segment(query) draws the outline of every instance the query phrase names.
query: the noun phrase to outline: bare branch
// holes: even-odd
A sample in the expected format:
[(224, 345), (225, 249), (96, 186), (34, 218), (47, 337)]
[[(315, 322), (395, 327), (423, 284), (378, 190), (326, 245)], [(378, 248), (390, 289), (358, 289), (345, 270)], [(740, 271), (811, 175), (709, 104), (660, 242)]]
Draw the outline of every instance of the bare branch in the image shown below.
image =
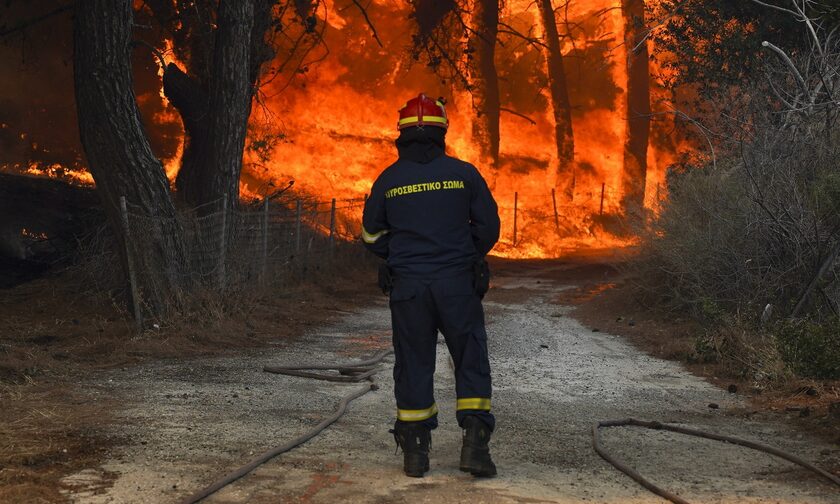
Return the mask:
[(782, 49), (767, 41), (763, 41), (762, 46), (769, 49), (778, 55), (791, 71), (803, 92), (808, 97), (809, 103), (811, 100), (811, 94), (802, 76), (790, 58)]
[(376, 41), (380, 47), (384, 47), (379, 37), (376, 29), (369, 17), (366, 8), (357, 0), (352, 0), (353, 4), (361, 11), (366, 22), (371, 30), (373, 36)]
[(530, 44), (537, 47), (544, 49), (548, 49), (547, 45), (539, 39), (535, 37), (531, 37), (520, 32), (513, 27), (505, 23), (500, 21), (499, 26), (503, 28), (498, 30), (499, 33), (506, 33), (520, 38)]
[(788, 9), (772, 4), (767, 3), (759, 0), (750, 0), (755, 3), (778, 11), (787, 13), (798, 17), (798, 13), (792, 10)]
[(139, 39), (131, 40), (131, 46), (136, 46), (140, 45), (148, 48), (158, 60), (161, 68), (165, 70), (167, 65), (163, 54), (160, 50), (149, 43)]
[(502, 107), (500, 107), (500, 111), (506, 112), (527, 120), (532, 125), (537, 125), (536, 121), (525, 115), (508, 108)]
[(690, 123), (697, 128), (706, 140), (709, 147), (713, 169), (717, 169), (716, 156), (716, 151), (710, 136), (710, 131), (697, 120), (691, 117), (678, 109), (672, 108), (673, 109), (661, 112), (655, 112), (647, 115), (650, 117), (665, 115), (673, 115)]
[(75, 5), (74, 1), (68, 4), (41, 15), (25, 20), (9, 28), (4, 27), (0, 32), (0, 38), (5, 37), (11, 34), (27, 29), (27, 28), (64, 12), (72, 10)]

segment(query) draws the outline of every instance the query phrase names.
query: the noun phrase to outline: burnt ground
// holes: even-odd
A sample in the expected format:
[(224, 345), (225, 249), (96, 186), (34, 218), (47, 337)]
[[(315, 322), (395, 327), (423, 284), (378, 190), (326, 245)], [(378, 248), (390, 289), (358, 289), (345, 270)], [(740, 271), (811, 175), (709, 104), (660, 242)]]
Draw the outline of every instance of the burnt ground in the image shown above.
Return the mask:
[(209, 358), (262, 349), (275, 339), (293, 341), (301, 334), (341, 316), (361, 300), (371, 296), (372, 272), (366, 268), (348, 268), (340, 276), (324, 275), (285, 288), (230, 300), (217, 300), (158, 329), (136, 334), (122, 307), (119, 293), (100, 292), (83, 283), (75, 272), (60, 272), (0, 292), (0, 503), (68, 502), (61, 479), (79, 470), (99, 464), (113, 448), (136, 441), (124, 435), (105, 433), (125, 404), (122, 397), (92, 393), (89, 385), (109, 372), (138, 368), (160, 360)]
[[(0, 424), (0, 502), (173, 502), (259, 452), (298, 435), (329, 413), (346, 387), (260, 373), (263, 362), (345, 361), (389, 346), (387, 306), (371, 284), (372, 272), (360, 271), (256, 299), (249, 311), (189, 320), (137, 338), (119, 312), (105, 303), (89, 304), (59, 277), (27, 284), (0, 298), (0, 342), (3, 346)], [(387, 428), (392, 412), (388, 369), (376, 376), (382, 388), (355, 402), (346, 416), (312, 442), (259, 468), (254, 474), (215, 495), (210, 502), (401, 502), (405, 500), (448, 502), (659, 502), (595, 457), (589, 446), (589, 422), (632, 415), (675, 422), (755, 439), (791, 450), (835, 471), (840, 470), (840, 449), (825, 430), (815, 437), (799, 420), (749, 396), (727, 393), (712, 368), (688, 368), (655, 357), (682, 358), (674, 337), (695, 330), (690, 323), (648, 313), (621, 295), (622, 277), (610, 263), (621, 258), (583, 255), (564, 261), (495, 261), (495, 282), (486, 302), (496, 389), (494, 404), (501, 423), (493, 445), (502, 474), (496, 480), (474, 481), (453, 469), (459, 435), (451, 420), (451, 373), (441, 351), (437, 380), (442, 426), (435, 434), (432, 473), (421, 481), (403, 479)], [(834, 502), (830, 487), (797, 468), (732, 448), (666, 436), (629, 431), (605, 435), (608, 446), (669, 488), (700, 502)], [(815, 407), (811, 422), (826, 417)]]

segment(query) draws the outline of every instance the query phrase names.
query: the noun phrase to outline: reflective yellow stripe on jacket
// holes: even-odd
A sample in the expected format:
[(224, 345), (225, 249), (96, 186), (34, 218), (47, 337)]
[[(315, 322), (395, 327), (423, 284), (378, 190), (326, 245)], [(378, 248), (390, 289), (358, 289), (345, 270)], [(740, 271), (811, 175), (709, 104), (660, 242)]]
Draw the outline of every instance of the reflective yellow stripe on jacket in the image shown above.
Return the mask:
[(362, 231), (362, 237), (364, 242), (370, 244), (374, 243), (380, 238), (388, 233), (388, 230), (384, 230), (374, 234), (369, 233), (363, 226)]
[(491, 408), (491, 402), (490, 398), (458, 398), (457, 401), (457, 410), (480, 410), (489, 411)]
[(438, 413), (438, 409), (435, 403), (431, 407), (424, 409), (411, 410), (403, 409), (398, 409), (398, 413), (397, 417), (399, 421), (413, 422), (426, 420)]

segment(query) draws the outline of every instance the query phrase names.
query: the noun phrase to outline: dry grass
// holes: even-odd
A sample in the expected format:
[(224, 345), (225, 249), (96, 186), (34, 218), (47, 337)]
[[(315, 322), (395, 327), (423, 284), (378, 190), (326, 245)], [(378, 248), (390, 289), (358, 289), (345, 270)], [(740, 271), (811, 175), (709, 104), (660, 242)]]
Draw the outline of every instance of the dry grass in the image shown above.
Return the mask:
[(772, 335), (756, 332), (736, 324), (712, 330), (677, 312), (668, 310), (659, 305), (645, 305), (632, 287), (627, 282), (625, 273), (604, 279), (596, 278), (574, 290), (564, 293), (557, 303), (576, 305), (574, 316), (587, 326), (622, 336), (639, 348), (657, 357), (681, 362), (690, 371), (725, 389), (730, 388), (747, 397), (754, 411), (780, 416), (804, 429), (814, 432), (835, 443), (840, 444), (840, 422), (829, 414), (829, 405), (840, 402), (840, 380), (816, 380), (797, 377), (791, 373), (779, 355)]
[(70, 470), (90, 464), (99, 459), (113, 440), (106, 440), (97, 434), (97, 428), (108, 419), (109, 404), (105, 401), (92, 404), (69, 385), (60, 386), (52, 382), (30, 382), (24, 385), (0, 385), (0, 401), (3, 405), (0, 416), (0, 502), (9, 503), (58, 502), (66, 498), (60, 493), (61, 487), (58, 481)]
[(0, 299), (0, 503), (62, 502), (60, 478), (86, 467), (96, 467), (109, 446), (121, 440), (104, 438), (102, 427), (108, 424), (113, 405), (106, 400), (93, 402), (76, 384), (86, 381), (97, 370), (140, 364), (147, 359), (178, 358), (226, 354), (249, 348), (257, 348), (281, 338), (294, 338), (311, 326), (321, 325), (375, 294), (375, 273), (369, 261), (359, 261), (360, 254), (353, 248), (350, 253), (338, 250), (331, 264), (313, 267), (284, 285), (255, 289), (246, 295), (230, 296), (209, 295), (193, 304), (194, 308), (165, 321), (160, 327), (137, 334), (123, 307), (119, 290), (103, 290), (93, 284), (80, 284), (78, 272), (45, 278), (4, 291)]

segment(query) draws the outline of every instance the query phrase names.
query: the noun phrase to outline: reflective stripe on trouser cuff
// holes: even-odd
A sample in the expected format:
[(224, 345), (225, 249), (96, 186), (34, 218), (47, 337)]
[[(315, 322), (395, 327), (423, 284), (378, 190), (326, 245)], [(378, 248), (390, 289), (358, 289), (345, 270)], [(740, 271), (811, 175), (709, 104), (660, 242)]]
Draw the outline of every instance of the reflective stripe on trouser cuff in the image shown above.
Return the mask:
[(457, 401), (457, 410), (480, 410), (489, 411), (491, 408), (491, 402), (490, 398), (458, 398)]
[(407, 409), (398, 409), (398, 413), (397, 416), (398, 420), (408, 422), (414, 422), (426, 420), (438, 413), (438, 409), (435, 403), (431, 407), (424, 409), (409, 410)]
[(363, 226), (362, 233), (362, 238), (365, 243), (371, 244), (375, 243), (378, 239), (386, 234), (388, 234), (388, 230), (384, 230), (374, 234), (369, 233)]

